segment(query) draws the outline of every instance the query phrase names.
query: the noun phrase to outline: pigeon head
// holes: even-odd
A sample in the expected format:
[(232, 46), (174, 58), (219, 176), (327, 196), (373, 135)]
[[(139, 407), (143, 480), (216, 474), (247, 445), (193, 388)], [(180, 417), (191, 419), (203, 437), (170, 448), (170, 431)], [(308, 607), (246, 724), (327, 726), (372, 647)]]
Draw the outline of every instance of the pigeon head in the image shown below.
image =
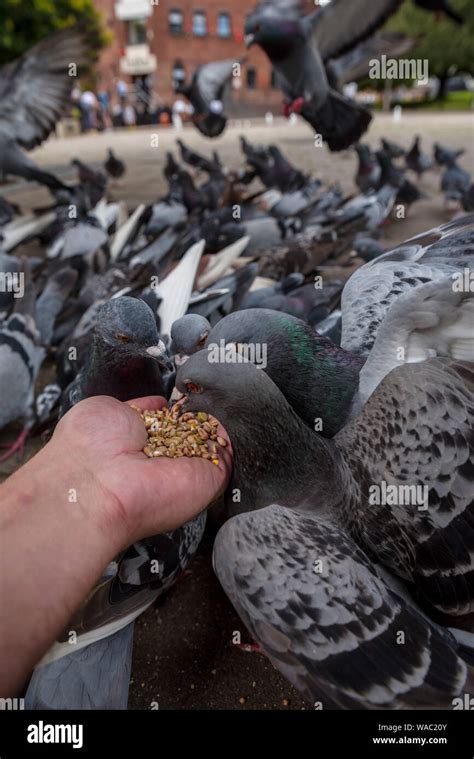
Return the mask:
[(166, 354), (166, 348), (158, 333), (155, 317), (150, 307), (143, 300), (125, 296), (120, 296), (105, 303), (98, 312), (97, 323), (95, 333), (97, 339), (114, 351), (144, 356), (155, 359), (164, 365), (169, 366)]
[(267, 12), (254, 13), (247, 17), (244, 35), (244, 40), (247, 47), (257, 44), (263, 49), (272, 60), (283, 59), (297, 42), (300, 35), (300, 30), (298, 21), (286, 18), (268, 8)]
[(180, 356), (190, 356), (203, 348), (211, 329), (209, 321), (204, 317), (198, 314), (188, 314), (175, 321), (171, 328), (171, 353)]
[(289, 505), (295, 502), (301, 507), (313, 495), (307, 479), (313, 477), (316, 451), (321, 452), (319, 459), (325, 476), (331, 479), (330, 473), (333, 463), (329, 446), (301, 421), (277, 387), (268, 376), (233, 350), (222, 353), (218, 360), (211, 350), (203, 350), (193, 355), (179, 368), (176, 380), (176, 388), (186, 396), (182, 411), (205, 412), (214, 415), (223, 425), (231, 439), (234, 455), (234, 470), (228, 493), (234, 493), (237, 487), (241, 498), (235, 503), (230, 496), (225, 499), (230, 514), (261, 508), (279, 499)]

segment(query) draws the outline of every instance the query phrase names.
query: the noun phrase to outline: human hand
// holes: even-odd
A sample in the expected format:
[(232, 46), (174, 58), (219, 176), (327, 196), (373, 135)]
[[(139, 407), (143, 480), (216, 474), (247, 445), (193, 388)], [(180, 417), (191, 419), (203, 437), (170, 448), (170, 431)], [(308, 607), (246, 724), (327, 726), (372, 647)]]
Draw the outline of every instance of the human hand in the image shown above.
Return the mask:
[(104, 518), (111, 528), (123, 531), (122, 543), (129, 544), (146, 536), (171, 530), (193, 518), (217, 498), (225, 489), (232, 471), (232, 450), (226, 431), (221, 426), (218, 433), (228, 441), (228, 446), (219, 451), (219, 466), (199, 457), (163, 458), (149, 458), (142, 452), (148, 438), (145, 427), (137, 411), (131, 408), (131, 403), (143, 410), (160, 408), (166, 404), (165, 399), (159, 396), (143, 398), (124, 403), (108, 396), (95, 396), (80, 402), (61, 419), (50, 442), (51, 455), (61, 458), (61, 451), (70, 450), (75, 467), (87, 472), (102, 490)]

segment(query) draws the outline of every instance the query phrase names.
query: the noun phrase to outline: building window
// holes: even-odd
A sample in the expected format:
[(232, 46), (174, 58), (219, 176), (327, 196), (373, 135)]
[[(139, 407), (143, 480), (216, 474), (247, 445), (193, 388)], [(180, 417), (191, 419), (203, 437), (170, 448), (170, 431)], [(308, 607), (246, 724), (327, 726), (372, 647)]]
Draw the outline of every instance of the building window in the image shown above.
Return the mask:
[(256, 87), (256, 69), (253, 67), (248, 67), (246, 73), (246, 84), (248, 89), (255, 89)]
[(169, 30), (171, 35), (177, 36), (183, 34), (183, 13), (178, 9), (171, 9), (168, 14)]
[(173, 86), (175, 89), (184, 83), (186, 78), (185, 68), (181, 60), (175, 60), (172, 71), (172, 76)]
[(200, 10), (193, 13), (193, 34), (199, 37), (203, 37), (207, 35), (207, 18), (205, 12)]
[(217, 19), (217, 35), (222, 38), (230, 38), (232, 33), (231, 22), (231, 18), (229, 12), (219, 12)]
[(134, 45), (145, 44), (147, 40), (146, 29), (146, 19), (135, 19), (128, 21), (128, 45)]

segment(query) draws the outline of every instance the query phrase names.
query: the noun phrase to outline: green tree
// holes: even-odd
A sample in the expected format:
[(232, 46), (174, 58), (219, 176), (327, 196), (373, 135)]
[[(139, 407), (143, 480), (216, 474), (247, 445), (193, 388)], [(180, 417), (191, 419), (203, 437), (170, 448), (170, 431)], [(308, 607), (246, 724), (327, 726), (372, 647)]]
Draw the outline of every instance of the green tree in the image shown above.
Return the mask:
[(422, 10), (406, 0), (396, 15), (385, 25), (388, 30), (401, 32), (419, 39), (419, 42), (409, 55), (412, 58), (428, 59), (429, 65), (429, 74), (439, 77), (441, 86), (438, 98), (443, 98), (446, 93), (446, 85), (448, 76), (456, 71), (474, 74), (474, 59), (473, 50), (474, 28), (474, 3), (470, 0), (450, 0), (450, 4), (464, 17), (465, 23), (461, 26), (454, 23), (445, 16), (439, 16)]
[(90, 47), (92, 58), (107, 41), (107, 37), (103, 30), (101, 15), (94, 6), (93, 0), (0, 0), (0, 65), (19, 56), (43, 38), (57, 30), (79, 22), (83, 24)]

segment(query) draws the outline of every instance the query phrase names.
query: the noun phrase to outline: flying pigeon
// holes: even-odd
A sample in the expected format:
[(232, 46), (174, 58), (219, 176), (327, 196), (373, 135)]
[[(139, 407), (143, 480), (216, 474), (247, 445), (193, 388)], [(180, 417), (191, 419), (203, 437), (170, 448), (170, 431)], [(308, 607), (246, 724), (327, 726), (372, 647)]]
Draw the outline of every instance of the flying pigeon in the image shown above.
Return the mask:
[(72, 63), (80, 67), (86, 61), (86, 44), (83, 31), (75, 27), (62, 30), (44, 39), (19, 58), (0, 68), (0, 175), (13, 175), (40, 182), (53, 190), (65, 189), (65, 185), (52, 174), (38, 168), (22, 149), (30, 150), (43, 142), (54, 128), (68, 102), (72, 84), (69, 67)]
[(175, 92), (185, 95), (193, 107), (194, 111), (191, 117), (192, 122), (203, 135), (210, 138), (214, 138), (220, 135), (225, 129), (227, 121), (224, 111), (224, 96), (226, 88), (232, 77), (237, 60), (232, 59), (226, 59), (198, 66), (194, 73), (190, 83), (177, 85)]
[(360, 0), (349, 3), (342, 0), (335, 0), (308, 17), (301, 14), (301, 4), (295, 0), (280, 0), (276, 2), (261, 2), (246, 19), (245, 38), (247, 46), (258, 44), (268, 56), (275, 70), (278, 82), (286, 98), (285, 114), (300, 113), (326, 141), (331, 150), (341, 150), (356, 142), (367, 129), (371, 119), (370, 113), (356, 103), (330, 88), (324, 68), (325, 62), (346, 52), (371, 35), (399, 5), (401, 0), (386, 0), (376, 3)]

